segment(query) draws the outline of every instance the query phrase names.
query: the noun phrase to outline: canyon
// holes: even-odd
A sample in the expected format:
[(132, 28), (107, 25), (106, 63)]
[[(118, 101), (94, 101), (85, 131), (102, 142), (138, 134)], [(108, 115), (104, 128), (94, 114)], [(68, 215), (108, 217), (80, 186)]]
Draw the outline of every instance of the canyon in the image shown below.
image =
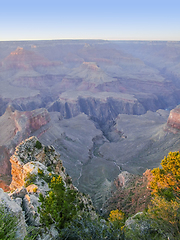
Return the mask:
[(10, 158), (18, 144), (27, 137), (36, 136), (44, 145), (53, 145), (60, 155), (67, 172), (72, 178), (73, 183), (80, 191), (90, 194), (96, 208), (100, 209), (102, 205), (111, 195), (114, 190), (114, 181), (122, 171), (127, 171), (133, 174), (142, 174), (149, 168), (158, 167), (163, 157), (170, 151), (175, 151), (179, 150), (180, 111), (178, 106), (180, 102), (180, 42), (109, 41), (96, 40), (56, 40), (52, 41), (40, 41), (0, 42), (0, 154), (0, 171), (2, 184), (10, 185), (6, 177), (11, 177), (11, 169)]

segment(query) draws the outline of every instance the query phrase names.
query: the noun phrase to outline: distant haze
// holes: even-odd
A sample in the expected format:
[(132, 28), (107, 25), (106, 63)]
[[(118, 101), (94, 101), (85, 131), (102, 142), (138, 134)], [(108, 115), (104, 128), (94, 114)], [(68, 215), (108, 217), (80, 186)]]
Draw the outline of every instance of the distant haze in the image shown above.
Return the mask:
[(1, 9), (0, 14), (0, 41), (23, 40), (64, 39), (94, 39), (127, 40), (169, 40), (180, 41), (180, 13), (179, 15), (180, 4), (180, 0), (95, 0), (29, 0), (5, 0), (1, 0), (0, 5)]

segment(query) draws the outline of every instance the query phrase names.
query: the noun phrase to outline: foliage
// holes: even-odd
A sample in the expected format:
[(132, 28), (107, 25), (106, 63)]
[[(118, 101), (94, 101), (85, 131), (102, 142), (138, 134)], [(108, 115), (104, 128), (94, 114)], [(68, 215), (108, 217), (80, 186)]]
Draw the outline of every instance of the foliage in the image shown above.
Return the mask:
[(41, 149), (42, 147), (41, 141), (40, 143), (37, 139), (35, 146), (37, 149)]
[(49, 165), (47, 168), (47, 171), (52, 172), (52, 169)]
[(161, 163), (162, 167), (162, 169), (160, 168), (156, 168), (151, 171), (153, 176), (153, 178), (151, 182), (150, 183), (154, 195), (158, 195), (163, 197), (167, 200), (170, 201), (176, 198), (176, 197), (180, 197), (180, 153), (178, 152), (170, 152), (166, 158), (165, 156)]
[[(39, 167), (38, 169), (38, 176), (42, 178), (40, 179), (43, 179), (45, 182), (50, 183), (52, 176), (51, 178), (52, 174), (50, 172), (49, 175), (44, 174), (43, 169), (42, 171)], [(56, 176), (55, 173), (54, 176)]]
[(49, 182), (49, 186), (51, 190), (45, 198), (41, 193), (38, 200), (41, 202), (41, 206), (38, 210), (40, 214), (40, 218), (42, 223), (47, 227), (54, 223), (59, 231), (61, 229), (65, 226), (65, 223), (69, 222), (77, 212), (78, 208), (77, 203), (76, 193), (75, 191), (70, 189), (66, 189), (63, 182), (61, 177), (59, 176), (53, 176), (50, 183)]
[(27, 229), (27, 234), (24, 239), (25, 240), (35, 240), (39, 239), (38, 236), (39, 235), (41, 235), (41, 229), (38, 227), (32, 226), (28, 226)]
[(4, 206), (5, 205), (0, 204), (0, 239), (5, 240), (9, 240), (14, 239), (12, 240), (16, 239), (15, 236), (16, 231), (18, 222), (16, 221), (18, 221), (17, 217), (12, 214), (13, 213), (8, 212)]
[(150, 180), (150, 184), (154, 198), (152, 200), (148, 210), (149, 216), (157, 222), (162, 230), (163, 231), (173, 236), (173, 239), (179, 239), (180, 237), (180, 179), (180, 152), (170, 152), (166, 158), (165, 156), (161, 163), (162, 168), (156, 168), (151, 171), (152, 177)]
[(105, 239), (112, 240), (124, 239), (122, 230), (121, 229), (115, 228), (113, 224), (109, 224), (104, 220), (100, 221), (97, 217), (96, 219), (92, 219), (87, 213), (82, 214), (84, 215), (78, 215), (74, 217), (72, 221), (61, 230), (59, 239), (64, 240), (90, 240), (88, 239), (97, 240), (101, 240)]
[(36, 193), (38, 189), (36, 186), (33, 190), (34, 193)]
[(73, 181), (69, 178), (67, 178), (66, 181), (67, 184), (71, 184), (72, 182)]
[(156, 220), (161, 226), (161, 229), (166, 232), (168, 232), (172, 235), (178, 239), (180, 238), (180, 201), (179, 199), (168, 201), (163, 197), (162, 197), (157, 196), (152, 199), (152, 205), (149, 207), (148, 212), (151, 217), (152, 218)]
[(39, 167), (38, 169), (38, 175), (40, 176), (44, 176), (44, 174), (43, 169), (42, 171)]
[(168, 236), (165, 231), (162, 230), (162, 228), (161, 223), (157, 222), (156, 220), (152, 219), (148, 213), (144, 212), (145, 213), (142, 213), (137, 216), (133, 217), (130, 224), (127, 224), (127, 225), (124, 230), (125, 232), (125, 239), (128, 240), (161, 240), (168, 239)]
[(112, 210), (109, 215), (109, 221), (113, 222), (115, 225), (119, 226), (119, 227), (124, 225), (125, 219), (125, 214), (121, 211), (117, 209), (116, 210)]
[(28, 172), (25, 179), (25, 187), (27, 187), (32, 184), (34, 184), (35, 180), (36, 182), (36, 176), (37, 178), (36, 174), (31, 174), (33, 173)]
[(44, 153), (47, 153), (48, 151), (48, 147), (46, 145), (44, 148)]
[[(180, 200), (179, 196), (180, 178), (180, 156), (179, 152), (172, 153), (170, 152), (168, 156), (163, 159), (161, 164), (163, 168), (155, 168), (150, 172), (149, 180), (154, 198), (152, 200), (151, 205), (147, 211), (133, 218), (129, 226), (128, 225), (124, 226), (125, 216), (123, 212), (117, 209), (110, 212), (109, 218), (109, 222), (97, 218), (93, 219), (85, 212), (80, 215), (78, 210), (84, 208), (83, 202), (78, 201), (77, 193), (76, 192), (65, 187), (61, 177), (50, 173), (51, 179), (49, 186), (51, 190), (45, 198), (41, 193), (40, 198), (41, 206), (39, 209), (41, 221), (47, 227), (54, 223), (59, 231), (59, 239), (75, 240), (88, 239), (107, 239), (146, 240), (176, 239), (180, 239)], [(37, 173), (39, 174), (45, 176), (41, 173)]]

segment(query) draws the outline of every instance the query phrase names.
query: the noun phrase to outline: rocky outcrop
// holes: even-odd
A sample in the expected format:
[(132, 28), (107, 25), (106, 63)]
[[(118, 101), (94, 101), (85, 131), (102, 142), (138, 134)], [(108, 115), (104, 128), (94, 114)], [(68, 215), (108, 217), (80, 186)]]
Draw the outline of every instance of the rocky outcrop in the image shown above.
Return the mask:
[(130, 180), (131, 180), (133, 175), (126, 171), (124, 171), (120, 173), (114, 182), (116, 186), (116, 187), (120, 187), (125, 188), (128, 184)]
[[(40, 221), (40, 217), (38, 211), (38, 207), (40, 206), (39, 197), (40, 192), (45, 196), (50, 189), (48, 185), (47, 180), (52, 173), (60, 174), (66, 186), (66, 182), (71, 178), (65, 174), (65, 170), (60, 159), (60, 156), (56, 152), (53, 146), (45, 146), (40, 143), (36, 137), (31, 137), (17, 146), (14, 154), (11, 158), (10, 161), (12, 165), (12, 181), (10, 187), (13, 192), (8, 195), (12, 199), (11, 201), (17, 205), (19, 209), (25, 213), (25, 221), (28, 226), (41, 227)], [(59, 235), (57, 231), (53, 226), (48, 230), (41, 229), (41, 236), (39, 235), (37, 239), (53, 239)], [(71, 188), (71, 184), (72, 181), (68, 181)], [(18, 239), (24, 239), (23, 237)]]
[(103, 208), (102, 208), (104, 215), (108, 215), (110, 211), (115, 209), (119, 209), (126, 213), (127, 216), (130, 215), (134, 214), (140, 211), (144, 211), (145, 208), (147, 208), (149, 203), (150, 203), (151, 193), (150, 188), (146, 187), (148, 186), (148, 181), (146, 175), (140, 176), (128, 173), (127, 171), (122, 171), (115, 180), (114, 183), (116, 187), (116, 189), (110, 198), (103, 204)]
[[(54, 239), (58, 236), (58, 232), (54, 226), (55, 225), (51, 225), (49, 229), (43, 228), (40, 222), (40, 216), (38, 212), (38, 208), (41, 204), (39, 200), (39, 196), (40, 192), (44, 197), (48, 193), (50, 189), (48, 183), (51, 178), (56, 174), (60, 175), (64, 184), (65, 188), (74, 189), (77, 193), (78, 199), (80, 203), (84, 206), (80, 211), (87, 211), (94, 214), (92, 202), (90, 198), (86, 195), (81, 193), (73, 186), (71, 177), (67, 175), (60, 159), (60, 155), (56, 152), (53, 146), (45, 146), (38, 141), (37, 137), (33, 136), (19, 144), (16, 148), (14, 155), (10, 159), (12, 166), (12, 181), (10, 187), (12, 192), (7, 195), (8, 201), (12, 201), (12, 206), (15, 204), (20, 213), (24, 212), (22, 229), (26, 235), (26, 226), (32, 226), (38, 230), (40, 234), (37, 236), (37, 240)], [(1, 201), (1, 191), (0, 193), (0, 203)], [(19, 235), (19, 239), (24, 239)]]
[(31, 192), (27, 187), (27, 189), (23, 187), (19, 189), (16, 189), (13, 193), (9, 194), (5, 193), (1, 188), (0, 191), (0, 205), (4, 206), (6, 211), (17, 218), (17, 226), (15, 223), (15, 228), (13, 229), (14, 233), (15, 231), (16, 239), (23, 240), (24, 240), (26, 236), (29, 231), (28, 226), (35, 227), (37, 227), (36, 238), (37, 240), (56, 239), (58, 235), (58, 232), (53, 225), (48, 229), (41, 229), (40, 226), (39, 220), (39, 215), (37, 211), (37, 207), (40, 206), (38, 195), (37, 193)]
[[(79, 79), (79, 78), (84, 80), (84, 84), (86, 82), (90, 83), (89, 88), (89, 89), (94, 87), (98, 86), (98, 85), (103, 83), (116, 81), (116, 79), (108, 75), (94, 62), (83, 62), (83, 64), (79, 66), (79, 67), (72, 70), (69, 75), (71, 78), (75, 78)], [(82, 90), (83, 86), (81, 84), (78, 88)]]
[(176, 108), (170, 111), (170, 114), (167, 121), (167, 126), (175, 129), (180, 130), (180, 106), (179, 104)]
[(11, 166), (12, 181), (10, 187), (10, 188), (14, 190), (14, 189), (19, 188), (25, 185), (27, 177), (29, 174), (33, 174), (37, 175), (38, 173), (38, 169), (44, 170), (48, 176), (49, 172), (45, 169), (48, 167), (53, 171), (58, 174), (61, 174), (62, 177), (65, 182), (66, 176), (64, 172), (64, 168), (62, 168), (62, 163), (60, 159), (60, 155), (56, 152), (53, 146), (45, 146), (40, 143), (37, 138), (33, 136), (19, 144), (16, 148), (14, 155), (10, 158)]
[(0, 173), (10, 175), (11, 171), (11, 168), (9, 160), (14, 150), (15, 146), (21, 142), (24, 139), (44, 125), (45, 125), (50, 121), (50, 117), (48, 112), (46, 109), (40, 108), (42, 109), (38, 109), (28, 112), (22, 112), (15, 110), (10, 106), (8, 106), (4, 115), (0, 117), (0, 130), (1, 134), (0, 145)]

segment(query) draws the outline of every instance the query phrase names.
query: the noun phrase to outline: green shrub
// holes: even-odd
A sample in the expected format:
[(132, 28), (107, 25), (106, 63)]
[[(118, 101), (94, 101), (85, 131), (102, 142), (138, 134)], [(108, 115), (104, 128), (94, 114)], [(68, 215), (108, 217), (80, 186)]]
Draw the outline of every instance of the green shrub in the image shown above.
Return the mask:
[(36, 186), (33, 190), (34, 193), (36, 193), (38, 189)]
[(44, 153), (47, 153), (48, 151), (48, 147), (46, 145), (44, 148)]
[(42, 148), (42, 144), (37, 140), (35, 146), (37, 149), (41, 149)]
[[(157, 240), (172, 239), (176, 240), (180, 238), (178, 237), (177, 239), (176, 237), (173, 233), (172, 235), (171, 229), (169, 229), (168, 224), (167, 226), (163, 221), (159, 221), (157, 217), (156, 219), (151, 218), (151, 217), (148, 212), (144, 212), (143, 214), (137, 215), (137, 216), (133, 218), (133, 222), (132, 223), (129, 227), (125, 227), (125, 232), (126, 240)], [(171, 236), (174, 235), (174, 237)]]
[(39, 167), (38, 170), (38, 176), (42, 176), (40, 177), (44, 176), (44, 174), (43, 169), (42, 171)]
[(66, 184), (71, 184), (72, 182), (72, 181), (69, 177), (66, 182), (68, 183)]
[(90, 240), (88, 239), (97, 240), (106, 240), (104, 239), (113, 240), (122, 240), (124, 239), (122, 230), (120, 229), (114, 228), (113, 224), (108, 224), (105, 220), (101, 221), (98, 219), (93, 219), (93, 221), (88, 213), (84, 213), (83, 215), (77, 215), (71, 222), (66, 225), (64, 229), (61, 230), (60, 235), (60, 239), (75, 240)]
[(28, 226), (27, 229), (27, 234), (24, 239), (25, 240), (35, 240), (39, 239), (38, 236), (39, 235), (41, 235), (41, 229), (37, 227), (33, 226)]
[(13, 214), (9, 212), (5, 209), (4, 205), (0, 204), (0, 239), (7, 240), (16, 239), (15, 235), (17, 228), (18, 221), (17, 217), (13, 215)]
[(47, 171), (52, 172), (52, 169), (49, 165), (47, 168)]
[(41, 223), (45, 225), (46, 227), (50, 227), (50, 225), (54, 223), (55, 224), (57, 229), (59, 230), (63, 228), (64, 228), (65, 224), (69, 222), (76, 214), (78, 209), (76, 194), (75, 190), (66, 189), (63, 182), (61, 177), (56, 175), (51, 178), (51, 183), (50, 181), (49, 186), (51, 190), (45, 198), (41, 193), (39, 196), (39, 201), (41, 202), (41, 206), (38, 209), (39, 214), (40, 212), (40, 217)]
[(29, 187), (28, 186), (35, 183), (37, 175), (36, 177), (36, 174), (33, 174), (29, 172), (28, 174), (27, 172), (27, 175), (25, 179), (25, 187)]

